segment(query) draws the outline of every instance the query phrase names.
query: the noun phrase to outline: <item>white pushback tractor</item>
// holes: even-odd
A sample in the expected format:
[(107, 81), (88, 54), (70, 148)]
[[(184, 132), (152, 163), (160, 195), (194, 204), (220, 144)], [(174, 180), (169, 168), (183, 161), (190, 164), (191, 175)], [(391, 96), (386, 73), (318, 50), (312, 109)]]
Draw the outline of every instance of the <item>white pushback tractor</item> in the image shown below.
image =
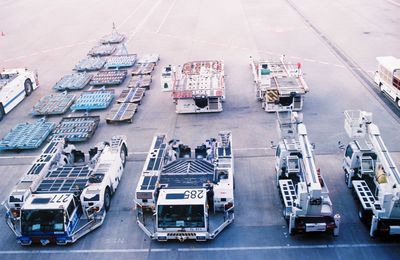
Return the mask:
[(252, 57), (250, 57), (250, 65), (253, 76), (257, 99), (262, 102), (262, 108), (268, 112), (274, 112), (287, 110), (298, 111), (302, 111), (304, 100), (304, 95), (309, 91), (309, 87), (304, 80), (301, 68), (301, 63), (295, 64), (287, 62), (283, 54), (279, 60), (268, 59), (264, 60), (256, 60)]
[(183, 241), (187, 239), (202, 241), (213, 239), (226, 227), (234, 221), (234, 173), (231, 131), (219, 132), (218, 139), (212, 138), (194, 149), (194, 154), (189, 146), (183, 144), (176, 140), (166, 141), (166, 136), (162, 134), (154, 136), (153, 141), (137, 186), (135, 200), (137, 215), (137, 222), (141, 229), (151, 238), (159, 241), (176, 240)]
[(381, 137), (379, 129), (372, 121), (372, 113), (358, 110), (347, 110), (345, 113), (345, 122), (344, 126), (348, 135), (352, 140), (345, 149), (343, 167), (345, 174), (345, 181), (348, 187), (353, 189), (355, 197), (358, 203), (358, 212), (360, 219), (370, 227), (370, 237), (385, 235), (400, 235), (400, 174), (387, 149)]
[(277, 112), (278, 116), (278, 125), (280, 137), (280, 141), (276, 148), (275, 167), (277, 184), (283, 204), (283, 215), (288, 223), (289, 234), (308, 232), (327, 232), (336, 236), (339, 234), (340, 214), (333, 214), (333, 207), (329, 196), (329, 192), (325, 182), (315, 165), (313, 153), (313, 147), (310, 143), (307, 134), (306, 127), (301, 121), (297, 112), (285, 111)]
[(127, 153), (126, 138), (122, 136), (115, 136), (108, 142), (99, 143), (86, 155), (61, 138), (53, 138), (26, 174), (24, 174), (9, 196), (6, 205), (6, 222), (16, 236), (18, 242), (22, 245), (40, 244), (45, 245), (51, 243), (62, 245), (75, 242), (80, 238), (103, 224), (106, 214), (110, 207), (112, 194), (116, 191), (122, 176), (126, 160)]
[(383, 57), (377, 57), (378, 65), (378, 69), (375, 73), (375, 77), (374, 79), (376, 83), (379, 87), (382, 92), (387, 94), (394, 102), (396, 102), (397, 106), (400, 107), (400, 59), (396, 58), (392, 56), (387, 56)]
[(39, 84), (37, 74), (27, 69), (5, 69), (0, 72), (0, 120), (15, 107), (27, 96), (31, 95), (32, 91), (39, 87)]

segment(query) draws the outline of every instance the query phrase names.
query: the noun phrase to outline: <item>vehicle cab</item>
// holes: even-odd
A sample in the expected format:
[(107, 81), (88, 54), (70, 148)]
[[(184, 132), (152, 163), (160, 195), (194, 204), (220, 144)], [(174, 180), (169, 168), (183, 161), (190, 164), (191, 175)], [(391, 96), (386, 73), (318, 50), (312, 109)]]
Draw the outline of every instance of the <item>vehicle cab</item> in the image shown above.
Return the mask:
[(20, 226), (20, 235), (16, 239), (23, 245), (29, 245), (33, 243), (39, 243), (43, 245), (51, 243), (55, 243), (59, 245), (66, 245), (77, 224), (82, 211), (79, 200), (73, 193), (59, 193), (57, 194), (34, 194), (28, 198), (21, 209)]
[[(173, 232), (195, 232), (193, 233), (186, 233), (193, 239), (203, 236), (205, 241), (206, 233), (208, 230), (208, 214), (207, 193), (206, 189), (161, 189), (158, 199), (156, 211), (157, 235), (159, 241), (164, 241), (176, 237)], [(204, 232), (204, 234), (200, 233), (197, 232)]]

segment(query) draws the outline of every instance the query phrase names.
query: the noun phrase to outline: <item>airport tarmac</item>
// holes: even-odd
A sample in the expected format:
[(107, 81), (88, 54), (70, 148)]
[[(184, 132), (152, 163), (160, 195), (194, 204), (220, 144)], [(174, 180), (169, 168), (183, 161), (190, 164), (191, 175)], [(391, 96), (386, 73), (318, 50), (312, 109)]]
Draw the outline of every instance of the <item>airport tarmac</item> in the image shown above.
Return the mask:
[[(4, 221), (0, 221), (0, 259), (84, 259), (88, 258), (105, 259), (199, 259), (210, 258), (233, 259), (290, 259), (297, 258), (320, 259), (372, 259), (396, 259), (400, 252), (398, 238), (393, 239), (370, 238), (366, 227), (359, 220), (355, 201), (345, 184), (341, 165), (343, 153), (338, 147), (338, 141), (345, 143), (349, 141), (343, 127), (345, 109), (360, 109), (372, 112), (387, 146), (398, 165), (400, 160), (400, 111), (373, 86), (372, 76), (376, 68), (376, 57), (388, 55), (400, 56), (400, 20), (397, 0), (354, 0), (350, 1), (276, 0), (269, 1), (249, 0), (196, 1), (192, 0), (136, 0), (100, 1), (2, 0), (0, 7), (0, 68), (25, 67), (38, 70), (40, 87), (20, 104), (0, 122), (0, 138), (18, 123), (35, 121), (30, 112), (32, 107), (43, 96), (54, 92), (53, 85), (63, 76), (71, 73), (75, 64), (84, 57), (103, 35), (110, 33), (114, 21), (119, 32), (127, 35), (126, 45), (130, 53), (159, 53), (161, 59), (155, 70), (151, 87), (146, 93), (132, 124), (107, 125), (104, 118), (108, 110), (90, 113), (101, 116), (101, 122), (93, 138), (78, 147), (87, 150), (98, 142), (109, 139), (115, 134), (125, 134), (128, 138), (129, 157), (121, 185), (114, 196), (110, 211), (102, 227), (69, 246), (41, 246), (21, 247)], [(135, 223), (134, 192), (154, 133), (166, 133), (170, 139), (177, 138), (194, 147), (222, 130), (232, 130), (235, 159), (235, 222), (212, 241), (204, 242), (174, 242), (162, 243), (150, 240)], [(303, 114), (311, 142), (315, 143), (316, 165), (320, 168), (329, 189), (335, 212), (341, 215), (340, 236), (334, 237), (324, 234), (307, 234), (290, 236), (281, 212), (281, 204), (276, 186), (274, 167), (274, 151), (270, 146), (271, 141), (277, 142), (276, 115), (262, 110), (261, 105), (256, 99), (249, 63), (249, 55), (257, 58), (278, 57), (282, 54), (294, 62), (301, 62), (310, 91), (306, 96)], [(180, 65), (188, 60), (221, 59), (225, 62), (226, 100), (221, 113), (206, 114), (176, 115), (170, 92), (161, 92), (160, 79), (161, 67), (169, 64)], [(0, 153), (0, 202), (4, 200), (41, 149), (30, 151)], [(61, 117), (49, 117), (51, 121), (58, 122)], [(2, 207), (0, 214), (3, 218), (6, 211)], [(116, 87), (117, 94), (125, 87)]]

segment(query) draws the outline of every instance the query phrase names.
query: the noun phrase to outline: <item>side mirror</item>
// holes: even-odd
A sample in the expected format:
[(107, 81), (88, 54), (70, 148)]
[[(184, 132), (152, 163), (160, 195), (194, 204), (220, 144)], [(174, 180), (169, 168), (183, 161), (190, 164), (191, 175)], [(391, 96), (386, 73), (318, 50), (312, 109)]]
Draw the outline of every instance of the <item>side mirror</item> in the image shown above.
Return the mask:
[(276, 149), (277, 147), (277, 145), (273, 142), (275, 141), (270, 141), (270, 145), (271, 143), (270, 147), (273, 149)]
[(316, 146), (315, 143), (311, 143), (312, 149), (314, 150)]
[(338, 141), (338, 148), (342, 150), (346, 149), (345, 148), (345, 145), (340, 141)]

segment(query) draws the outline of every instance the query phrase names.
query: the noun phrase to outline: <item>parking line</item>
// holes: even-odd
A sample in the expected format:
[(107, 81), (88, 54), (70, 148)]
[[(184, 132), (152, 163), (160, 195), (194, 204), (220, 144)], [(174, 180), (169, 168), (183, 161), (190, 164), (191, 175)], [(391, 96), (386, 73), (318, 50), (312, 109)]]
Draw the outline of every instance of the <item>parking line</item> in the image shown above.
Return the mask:
[(156, 31), (156, 33), (159, 33), (162, 27), (166, 21), (167, 18), (172, 10), (172, 9), (174, 6), (176, 2), (176, 0), (174, 0), (171, 5), (167, 12)]
[(135, 249), (104, 249), (60, 250), (10, 250), (0, 251), (0, 255), (6, 255), (11, 254), (15, 255), (22, 254), (75, 254), (98, 253), (144, 253), (171, 252), (175, 251), (180, 252), (210, 252), (233, 251), (261, 251), (284, 250), (314, 249), (324, 249), (347, 248), (355, 248), (378, 247), (396, 247), (399, 245), (395, 243), (391, 244), (377, 244), (362, 243), (358, 244), (327, 244), (305, 245), (300, 245), (268, 246), (255, 246), (233, 247), (213, 247), (191, 248), (183, 248), (171, 249), (167, 248)]

